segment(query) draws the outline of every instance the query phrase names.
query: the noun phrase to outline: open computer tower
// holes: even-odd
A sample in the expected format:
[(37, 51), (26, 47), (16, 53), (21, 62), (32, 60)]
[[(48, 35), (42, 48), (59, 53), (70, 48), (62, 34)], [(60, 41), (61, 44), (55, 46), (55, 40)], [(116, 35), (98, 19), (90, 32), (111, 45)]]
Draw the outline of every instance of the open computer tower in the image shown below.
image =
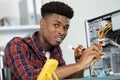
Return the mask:
[[(112, 75), (120, 75), (120, 10), (116, 10), (118, 11), (111, 12), (101, 16), (99, 16), (95, 18), (87, 20), (85, 22), (86, 38), (88, 48), (90, 45), (97, 44), (100, 42), (100, 38), (99, 40), (100, 35), (99, 35), (100, 33), (103, 37), (102, 33), (104, 34), (104, 38), (101, 38), (103, 44), (102, 45), (102, 49), (104, 53), (104, 55), (102, 55), (100, 60), (99, 61), (95, 63), (93, 72), (91, 73), (94, 75), (98, 75), (104, 72), (105, 73)], [(111, 24), (112, 29), (107, 28), (106, 30), (105, 30), (101, 29), (107, 25), (110, 24)], [(108, 29), (110, 30), (108, 32), (107, 29)], [(104, 32), (107, 31), (106, 33)], [(101, 34), (100, 32), (101, 30)]]

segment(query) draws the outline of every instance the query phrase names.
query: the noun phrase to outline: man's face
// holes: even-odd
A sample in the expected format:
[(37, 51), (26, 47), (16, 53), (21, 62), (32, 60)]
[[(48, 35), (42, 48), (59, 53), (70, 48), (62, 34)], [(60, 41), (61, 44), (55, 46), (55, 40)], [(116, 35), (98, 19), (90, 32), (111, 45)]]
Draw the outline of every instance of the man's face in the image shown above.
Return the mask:
[(45, 42), (43, 43), (50, 45), (51, 46), (55, 46), (60, 44), (64, 39), (66, 37), (69, 26), (69, 19), (67, 17), (57, 14), (52, 14), (50, 15), (49, 15), (43, 19), (42, 19), (40, 23), (41, 25), (42, 37)]

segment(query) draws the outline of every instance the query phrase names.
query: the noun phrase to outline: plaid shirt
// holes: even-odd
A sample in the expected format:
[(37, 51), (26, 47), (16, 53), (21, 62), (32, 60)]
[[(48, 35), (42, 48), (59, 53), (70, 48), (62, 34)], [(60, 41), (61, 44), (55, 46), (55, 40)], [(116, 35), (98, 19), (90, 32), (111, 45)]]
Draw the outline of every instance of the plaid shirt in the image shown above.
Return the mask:
[[(39, 74), (47, 59), (45, 55), (46, 54), (42, 52), (44, 51), (43, 49), (39, 44), (38, 39), (37, 41), (36, 34), (37, 36), (38, 32), (36, 32), (32, 35), (34, 36), (24, 38), (16, 37), (11, 40), (7, 45), (5, 51), (4, 66), (6, 67), (10, 67), (10, 70), (13, 77), (13, 80), (36, 80), (38, 75), (39, 75)], [(62, 56), (62, 52), (59, 46), (55, 46), (57, 47), (53, 47), (50, 51), (50, 58), (54, 58), (54, 59), (58, 60), (59, 63), (58, 66), (62, 66), (65, 65), (65, 61), (64, 61)]]

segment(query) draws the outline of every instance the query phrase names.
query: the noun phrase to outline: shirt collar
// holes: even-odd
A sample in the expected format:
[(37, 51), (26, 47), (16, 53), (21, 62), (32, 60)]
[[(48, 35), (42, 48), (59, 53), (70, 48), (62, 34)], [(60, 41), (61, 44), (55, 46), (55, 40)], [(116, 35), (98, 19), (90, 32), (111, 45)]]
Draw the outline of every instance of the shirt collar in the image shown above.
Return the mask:
[[(38, 31), (37, 31), (32, 35), (33, 41), (34, 42), (36, 47), (40, 53), (43, 53), (45, 51), (39, 43), (39, 42), (36, 36), (38, 35)], [(60, 53), (59, 51), (60, 47), (58, 46), (54, 46), (56, 47), (51, 48), (50, 53), (55, 54), (53, 55)]]

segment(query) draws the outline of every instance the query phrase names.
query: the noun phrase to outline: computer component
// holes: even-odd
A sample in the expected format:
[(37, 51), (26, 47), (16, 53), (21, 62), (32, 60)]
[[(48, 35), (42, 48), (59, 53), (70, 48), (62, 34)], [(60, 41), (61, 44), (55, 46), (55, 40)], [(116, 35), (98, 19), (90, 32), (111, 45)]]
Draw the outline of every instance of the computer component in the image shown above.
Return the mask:
[(95, 18), (87, 20), (85, 22), (86, 38), (88, 48), (90, 45), (97, 44), (102, 41), (102, 49), (105, 54), (102, 57), (101, 55), (101, 60), (100, 60), (94, 64), (94, 69), (92, 71), (92, 75), (98, 75), (104, 73), (115, 75), (120, 75), (120, 10), (119, 10), (112, 12)]

